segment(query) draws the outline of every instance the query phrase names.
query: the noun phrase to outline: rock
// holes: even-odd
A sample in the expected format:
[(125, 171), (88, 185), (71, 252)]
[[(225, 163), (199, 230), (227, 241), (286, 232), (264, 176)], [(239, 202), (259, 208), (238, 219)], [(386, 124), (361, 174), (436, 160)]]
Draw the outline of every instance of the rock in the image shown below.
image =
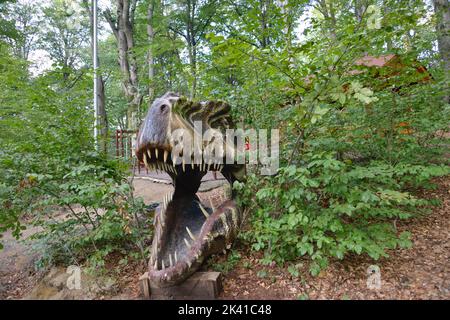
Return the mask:
[(62, 268), (60, 268), (57, 272), (53, 272), (51, 276), (47, 276), (45, 280), (46, 280), (49, 286), (56, 288), (59, 290), (61, 290), (67, 287), (67, 279), (68, 279), (70, 275), (65, 271), (67, 270), (62, 270)]
[(63, 267), (53, 267), (48, 273), (32, 290), (30, 293), (23, 297), (24, 300), (75, 300), (94, 299), (100, 295), (109, 294), (115, 294), (118, 290), (118, 286), (116, 282), (113, 278), (92, 276), (82, 271), (81, 274), (81, 289), (71, 289), (66, 285), (70, 274), (66, 272), (67, 269)]

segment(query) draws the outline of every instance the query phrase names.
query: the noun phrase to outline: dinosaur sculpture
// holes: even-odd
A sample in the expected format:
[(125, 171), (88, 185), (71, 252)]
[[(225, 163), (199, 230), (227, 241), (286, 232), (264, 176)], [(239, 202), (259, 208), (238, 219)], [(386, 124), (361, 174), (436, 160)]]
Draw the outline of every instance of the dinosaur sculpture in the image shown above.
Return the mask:
[[(223, 159), (222, 163), (212, 163), (203, 156), (196, 162), (189, 154), (186, 162), (186, 156), (182, 153), (182, 159), (171, 156), (174, 145), (171, 133), (178, 129), (183, 129), (193, 135), (196, 129), (193, 121), (201, 121), (202, 127), (201, 134), (210, 128), (224, 130), (233, 126), (230, 113), (230, 106), (222, 101), (194, 102), (169, 92), (153, 102), (137, 136), (136, 157), (150, 169), (162, 170), (170, 175), (175, 191), (167, 196), (155, 212), (154, 225), (154, 234), (149, 265), (149, 277), (152, 284), (158, 287), (167, 287), (181, 283), (199, 268), (209, 255), (221, 252), (234, 241), (242, 221), (242, 214), (233, 199), (234, 193), (231, 193), (231, 199), (227, 199), (215, 208), (202, 203), (196, 194), (199, 188), (203, 176), (209, 171), (220, 171), (231, 185), (236, 180), (242, 180), (245, 172), (245, 165), (234, 162), (230, 164)], [(228, 149), (236, 147), (228, 145)]]

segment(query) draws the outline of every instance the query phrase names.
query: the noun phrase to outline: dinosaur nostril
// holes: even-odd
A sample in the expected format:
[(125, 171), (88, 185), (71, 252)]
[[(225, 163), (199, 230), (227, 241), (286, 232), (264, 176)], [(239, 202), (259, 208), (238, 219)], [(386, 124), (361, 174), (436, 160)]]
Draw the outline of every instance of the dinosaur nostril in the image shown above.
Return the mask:
[(161, 111), (161, 112), (165, 110), (167, 107), (167, 105), (161, 105), (160, 109)]

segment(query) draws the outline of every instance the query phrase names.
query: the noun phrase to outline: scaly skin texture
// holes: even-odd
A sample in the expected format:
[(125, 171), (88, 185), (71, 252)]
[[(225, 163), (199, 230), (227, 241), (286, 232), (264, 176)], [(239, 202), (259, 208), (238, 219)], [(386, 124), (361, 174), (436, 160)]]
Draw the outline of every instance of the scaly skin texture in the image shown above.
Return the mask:
[[(169, 92), (153, 102), (138, 133), (136, 154), (139, 161), (144, 162), (149, 169), (163, 170), (169, 174), (175, 187), (174, 192), (167, 195), (155, 212), (154, 225), (155, 229), (149, 264), (149, 276), (153, 286), (164, 287), (172, 286), (182, 282), (199, 268), (209, 255), (219, 253), (231, 246), (240, 228), (242, 221), (242, 214), (233, 199), (233, 194), (216, 208), (201, 203), (196, 194), (203, 176), (209, 171), (220, 171), (231, 185), (235, 180), (243, 180), (246, 166), (235, 163), (225, 163), (225, 155), (221, 163), (211, 163), (211, 160), (202, 157), (196, 162), (193, 155), (191, 161), (185, 161), (192, 157), (183, 154), (183, 159), (172, 158), (171, 152), (174, 147), (172, 133), (178, 129), (183, 129), (193, 135), (195, 130), (194, 121), (201, 121), (203, 133), (210, 128), (222, 131), (233, 127), (229, 105), (221, 101), (194, 102)], [(225, 145), (225, 150), (235, 149), (235, 146)]]

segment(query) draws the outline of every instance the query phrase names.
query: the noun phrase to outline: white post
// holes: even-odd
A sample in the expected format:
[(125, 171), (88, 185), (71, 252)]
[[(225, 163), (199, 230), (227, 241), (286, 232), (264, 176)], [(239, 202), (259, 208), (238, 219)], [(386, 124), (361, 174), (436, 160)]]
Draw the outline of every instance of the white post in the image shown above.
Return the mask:
[(98, 74), (97, 76), (98, 68), (98, 58), (97, 45), (98, 47), (97, 38), (98, 33), (97, 26), (97, 0), (92, 0), (92, 4), (93, 24), (92, 28), (93, 34), (93, 58), (94, 80), (94, 113), (95, 117), (94, 124), (94, 138), (96, 151), (98, 148), (98, 91), (97, 82)]

